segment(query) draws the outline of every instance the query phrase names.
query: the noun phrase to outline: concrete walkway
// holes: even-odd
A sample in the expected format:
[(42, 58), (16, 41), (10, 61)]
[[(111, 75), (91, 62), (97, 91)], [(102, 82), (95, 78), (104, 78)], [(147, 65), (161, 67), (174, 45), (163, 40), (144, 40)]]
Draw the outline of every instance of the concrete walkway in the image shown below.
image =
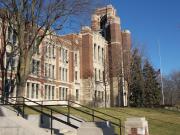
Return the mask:
[(4, 115), (2, 111), (0, 106), (0, 116), (4, 116)]

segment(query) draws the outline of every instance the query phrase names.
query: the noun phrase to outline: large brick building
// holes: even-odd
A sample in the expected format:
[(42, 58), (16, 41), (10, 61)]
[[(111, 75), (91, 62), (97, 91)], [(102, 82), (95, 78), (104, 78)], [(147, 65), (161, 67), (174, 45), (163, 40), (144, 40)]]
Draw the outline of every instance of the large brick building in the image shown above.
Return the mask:
[[(32, 71), (30, 74), (27, 82), (24, 96), (33, 100), (73, 100), (80, 103), (85, 104), (103, 106), (107, 105), (108, 106), (127, 105), (128, 85), (129, 73), (130, 55), (131, 41), (130, 32), (127, 30), (122, 31), (121, 28), (120, 19), (117, 15), (116, 11), (110, 4), (106, 7), (97, 9), (92, 16), (92, 22), (91, 26), (84, 26), (79, 33), (75, 34), (48, 36), (45, 38), (39, 47), (38, 52), (33, 56), (32, 63)], [(9, 31), (9, 34), (13, 41), (13, 31)], [(16, 89), (12, 95), (16, 95)]]

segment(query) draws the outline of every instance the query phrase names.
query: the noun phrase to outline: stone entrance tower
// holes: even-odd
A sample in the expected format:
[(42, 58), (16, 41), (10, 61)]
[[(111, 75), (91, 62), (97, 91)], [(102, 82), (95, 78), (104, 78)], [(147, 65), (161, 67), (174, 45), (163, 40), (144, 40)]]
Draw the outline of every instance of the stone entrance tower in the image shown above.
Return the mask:
[(100, 8), (96, 10), (94, 14), (92, 16), (92, 30), (97, 31), (99, 31), (102, 35), (108, 42), (108, 48), (109, 66), (110, 86), (110, 96), (111, 106), (127, 106), (128, 86), (129, 75), (130, 61), (130, 54), (131, 42), (130, 33), (128, 30), (122, 31), (121, 30), (120, 18), (121, 17), (117, 16), (116, 10), (112, 5), (108, 5), (107, 7)]

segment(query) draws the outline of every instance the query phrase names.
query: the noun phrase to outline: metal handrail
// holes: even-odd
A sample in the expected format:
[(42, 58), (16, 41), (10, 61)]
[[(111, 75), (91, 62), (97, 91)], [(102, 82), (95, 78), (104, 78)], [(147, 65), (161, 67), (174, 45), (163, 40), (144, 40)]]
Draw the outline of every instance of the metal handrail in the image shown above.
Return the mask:
[[(8, 101), (5, 100), (4, 102), (8, 103), (8, 105), (13, 105), (14, 107), (14, 105), (18, 107), (18, 109), (20, 105), (21, 106), (23, 107), (21, 111), (22, 111), (22, 115), (24, 119), (25, 115), (25, 107), (27, 107), (35, 111), (45, 115), (51, 119), (51, 128), (50, 126), (51, 130), (51, 135), (52, 133), (53, 128), (52, 121), (53, 120), (55, 120), (70, 126), (76, 129), (79, 128), (75, 125), (74, 125), (68, 121), (69, 118), (76, 120), (80, 122), (81, 122), (83, 121), (79, 121), (79, 120), (69, 116), (65, 115), (66, 116), (68, 117), (67, 121), (67, 122), (56, 117), (52, 115), (53, 113), (54, 112), (64, 115), (64, 114), (58, 111), (54, 110), (51, 108), (47, 107), (35, 102), (36, 101), (32, 101), (26, 98), (22, 97), (8, 97), (9, 99), (13, 99), (15, 102), (14, 98), (18, 99), (22, 99), (22, 103), (17, 103), (19, 104), (15, 103), (12, 103)], [(50, 110), (51, 114), (49, 114), (45, 112), (44, 112), (41, 110), (39, 110), (29, 105), (25, 104), (25, 100), (27, 100), (36, 104), (43, 108)], [(1, 97), (0, 97), (1, 100), (3, 98)], [(20, 111), (19, 109), (18, 111)]]
[[(100, 119), (104, 121), (108, 121), (113, 125), (118, 126), (119, 128), (120, 135), (122, 135), (121, 126), (121, 119), (110, 115), (97, 110), (91, 108), (80, 104), (70, 100), (44, 100), (40, 101), (35, 101), (38, 102), (46, 102), (61, 101), (66, 101), (69, 103), (67, 104), (61, 104), (61, 106), (67, 106), (69, 111), (69, 108), (71, 108), (78, 111), (88, 115), (92, 116), (92, 120), (93, 122), (95, 117), (96, 118)], [(107, 116), (114, 119), (118, 121), (118, 123), (116, 123), (107, 119), (103, 118), (99, 116), (95, 115), (95, 111), (96, 112), (100, 114), (104, 114), (102, 115)], [(77, 105), (79, 105), (79, 106), (90, 110), (92, 113), (88, 112), (85, 111), (77, 108), (70, 105), (70, 103)], [(56, 105), (42, 105), (45, 106), (58, 106)], [(71, 115), (69, 114), (70, 112), (68, 111), (68, 115)]]
[[(24, 108), (25, 106), (30, 108), (42, 114), (44, 114), (52, 119), (56, 120), (63, 123), (75, 128), (79, 128), (78, 127), (70, 123), (70, 119), (73, 119), (79, 122), (83, 122), (82, 121), (73, 117), (71, 117), (70, 112), (70, 108), (74, 109), (75, 110), (83, 113), (87, 115), (92, 116), (92, 122), (96, 118), (100, 119), (104, 121), (108, 121), (113, 125), (118, 126), (119, 128), (120, 135), (122, 135), (121, 126), (121, 119), (118, 118), (105, 113), (94, 109), (80, 104), (70, 100), (65, 100), (69, 103), (60, 106), (67, 106), (68, 108), (68, 114), (63, 113), (58, 110), (47, 107), (50, 105), (44, 105), (37, 102), (39, 102), (44, 103), (42, 102), (57, 101), (66, 101), (64, 100), (44, 100), (34, 101), (24, 97), (8, 97), (11, 99), (23, 99), (19, 101), (22, 102), (23, 110), (23, 117), (24, 115)], [(25, 103), (29, 102), (33, 103), (37, 106), (41, 107), (42, 108), (48, 109), (51, 113), (54, 112), (63, 115), (67, 117), (67, 122), (64, 121), (54, 116), (49, 116), (51, 115), (42, 111), (32, 107), (32, 106), (25, 104)], [(118, 121), (118, 123), (112, 121), (99, 116), (94, 113), (98, 113), (101, 114), (110, 118), (112, 118)], [(91, 111), (91, 113), (72, 106), (71, 104), (74, 104), (87, 109)]]

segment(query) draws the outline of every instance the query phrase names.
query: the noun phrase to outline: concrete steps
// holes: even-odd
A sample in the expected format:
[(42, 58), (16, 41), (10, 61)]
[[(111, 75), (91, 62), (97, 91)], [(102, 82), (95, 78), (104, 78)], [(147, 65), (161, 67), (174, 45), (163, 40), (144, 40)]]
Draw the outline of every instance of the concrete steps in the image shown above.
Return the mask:
[(0, 113), (1, 111), (0, 116), (17, 116), (18, 114), (18, 113), (13, 107), (6, 105), (4, 106), (0, 106)]
[[(13, 107), (9, 106), (0, 106), (0, 129), (0, 135), (51, 135), (50, 124), (50, 120), (47, 116), (45, 119), (43, 119), (44, 124), (42, 126), (40, 115), (31, 115), (26, 118), (28, 119), (21, 118), (23, 117), (16, 115), (18, 114), (16, 110)], [(53, 120), (53, 134), (56, 135), (77, 135), (77, 130), (65, 124)], [(54, 115), (57, 117), (65, 121), (67, 120), (67, 117), (66, 117), (62, 115)], [(78, 123), (75, 121), (71, 120), (71, 122), (80, 126), (80, 123)]]
[(31, 124), (26, 120), (19, 116), (3, 116), (5, 117), (0, 117), (0, 135), (48, 135), (50, 134), (46, 132), (42, 129), (33, 125), (34, 124)]

